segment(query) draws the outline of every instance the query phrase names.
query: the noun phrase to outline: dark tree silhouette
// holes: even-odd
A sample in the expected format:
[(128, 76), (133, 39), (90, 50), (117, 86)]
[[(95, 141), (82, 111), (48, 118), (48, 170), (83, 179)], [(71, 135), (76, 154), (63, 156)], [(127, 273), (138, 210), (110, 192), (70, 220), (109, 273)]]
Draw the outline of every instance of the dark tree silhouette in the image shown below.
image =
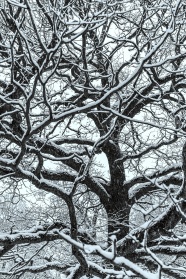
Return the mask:
[(0, 257), (0, 273), (3, 278), (37, 278), (62, 278), (64, 274), (70, 278), (80, 278), (84, 275), (101, 277), (130, 278), (185, 278), (186, 274), (185, 264), (186, 176), (185, 112), (186, 106), (185, 96), (186, 80), (185, 72), (186, 46), (186, 2), (169, 0), (165, 1), (73, 0), (9, 0), (0, 2), (0, 169), (1, 185), (0, 206), (1, 210)]

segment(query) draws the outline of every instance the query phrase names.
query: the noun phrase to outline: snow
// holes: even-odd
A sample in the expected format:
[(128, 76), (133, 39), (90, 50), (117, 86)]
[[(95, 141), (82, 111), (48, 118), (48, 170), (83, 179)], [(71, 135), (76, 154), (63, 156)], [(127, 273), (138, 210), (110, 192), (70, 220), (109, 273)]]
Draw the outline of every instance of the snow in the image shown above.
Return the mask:
[[(159, 279), (158, 274), (155, 274), (144, 270), (140, 267), (127, 259), (124, 257), (115, 257), (114, 260), (113, 259), (113, 255), (112, 252), (108, 252), (102, 249), (100, 246), (96, 245), (84, 245), (74, 240), (69, 236), (68, 236), (63, 233), (56, 230), (56, 234), (57, 233), (65, 240), (69, 243), (74, 245), (78, 248), (84, 251), (89, 254), (94, 253), (95, 253), (101, 256), (106, 259), (113, 261), (115, 264), (123, 266), (128, 268), (135, 273), (142, 276), (143, 278), (150, 279)], [(96, 265), (94, 263), (90, 263), (89, 261), (89, 265), (90, 264)]]
[(113, 242), (117, 240), (116, 235), (111, 235), (110, 238), (112, 242), (113, 240)]
[(116, 278), (122, 278), (126, 275), (130, 276), (135, 274), (130, 271), (124, 271), (122, 270), (118, 271), (111, 268), (107, 269), (109, 268), (103, 268), (97, 264), (90, 261), (87, 261), (88, 265), (93, 268), (98, 269), (96, 270), (100, 271), (100, 273), (104, 274), (108, 274), (109, 277), (109, 275), (114, 276), (116, 276)]
[[(113, 254), (114, 253), (103, 250), (99, 245), (84, 245), (81, 243), (73, 239), (68, 235), (62, 232), (57, 229), (54, 229), (47, 233), (54, 235), (58, 234), (59, 236), (60, 237), (72, 245), (76, 246), (79, 249), (84, 251), (84, 252), (89, 254), (94, 253), (99, 255), (106, 259), (110, 260), (115, 264), (122, 266), (129, 269), (131, 271), (147, 279), (158, 279), (158, 274), (155, 274), (145, 270), (140, 267), (134, 263), (122, 256), (118, 257), (116, 256), (113, 260)], [(33, 240), (42, 235), (46, 235), (46, 232), (47, 228), (40, 225), (39, 225), (27, 231), (23, 231), (18, 233), (13, 234), (9, 234), (1, 233), (0, 236), (0, 244), (2, 245), (8, 241), (8, 243), (15, 243), (14, 241), (18, 241), (17, 243), (25, 243), (25, 239), (26, 237), (26, 241)], [(116, 278), (123, 278), (124, 275), (122, 271), (115, 271), (111, 269), (107, 270), (103, 269), (104, 273), (111, 274), (117, 274)], [(99, 270), (101, 270), (102, 268), (94, 263), (90, 262), (89, 261), (89, 265), (95, 267)], [(113, 236), (112, 239), (115, 240), (115, 236)], [(60, 264), (57, 262), (55, 262), (55, 264)], [(167, 268), (166, 265), (165, 268)]]
[(26, 10), (27, 6), (25, 5), (24, 5), (21, 3), (14, 0), (7, 0), (8, 3), (12, 5), (17, 6), (21, 8), (25, 8)]
[(94, 245), (86, 245), (88, 244), (84, 245), (84, 249), (85, 253), (90, 254), (94, 252), (96, 252), (97, 245), (93, 246)]
[(170, 56), (165, 59), (166, 60), (160, 60), (162, 61), (152, 64), (148, 64), (147, 62), (144, 66), (145, 68), (158, 67), (164, 64), (169, 61), (172, 61), (179, 58), (180, 56), (180, 58), (184, 55), (186, 54), (184, 53), (181, 54), (173, 56)]
[(132, 271), (133, 271), (139, 275), (143, 276), (142, 277), (142, 278), (151, 279), (158, 279), (159, 277), (159, 275), (157, 273), (155, 274), (144, 270), (140, 267), (137, 265), (133, 263), (127, 259), (123, 257), (116, 257), (114, 261), (114, 263), (119, 265), (123, 265), (127, 267)]

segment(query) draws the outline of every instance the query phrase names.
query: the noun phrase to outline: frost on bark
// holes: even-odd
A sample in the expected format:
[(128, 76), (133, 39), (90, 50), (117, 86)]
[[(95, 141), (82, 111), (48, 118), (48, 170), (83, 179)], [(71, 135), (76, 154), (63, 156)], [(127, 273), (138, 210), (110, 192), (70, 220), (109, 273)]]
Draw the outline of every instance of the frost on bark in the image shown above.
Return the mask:
[(186, 47), (186, 2), (182, 0), (178, 1), (126, 1), (110, 0), (106, 1), (56, 0), (3, 0), (0, 4), (0, 176), (1, 180), (0, 197), (0, 278), (54, 278), (91, 276), (121, 278), (186, 278), (185, 264), (186, 176), (186, 103), (185, 98), (186, 80), (185, 71)]

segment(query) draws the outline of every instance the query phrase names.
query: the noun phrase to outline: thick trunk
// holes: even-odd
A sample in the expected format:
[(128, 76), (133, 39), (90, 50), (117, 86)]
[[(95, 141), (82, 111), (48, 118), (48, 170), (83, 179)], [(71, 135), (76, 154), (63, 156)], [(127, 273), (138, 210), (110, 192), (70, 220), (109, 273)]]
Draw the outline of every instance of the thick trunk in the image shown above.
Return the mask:
[[(129, 231), (129, 222), (130, 206), (124, 203), (123, 197), (121, 200), (120, 198), (116, 199), (113, 197), (110, 201), (106, 208), (106, 209), (108, 216), (108, 231), (109, 235), (115, 234), (116, 235), (118, 240), (124, 237)], [(122, 203), (123, 200), (123, 205)]]
[(107, 212), (108, 216), (108, 231), (109, 235), (115, 234), (118, 240), (119, 239), (125, 236), (129, 231), (129, 220), (130, 206), (128, 203), (128, 192), (126, 188), (124, 188), (125, 176), (125, 172), (122, 160), (118, 160), (122, 157), (121, 151), (118, 144), (113, 141), (109, 141), (105, 147), (104, 146), (104, 151), (107, 156), (110, 172), (110, 187), (109, 185), (108, 190), (110, 198), (107, 204), (105, 204), (105, 208)]
[[(108, 160), (110, 172), (110, 184), (107, 189), (110, 196), (110, 199), (104, 205), (107, 212), (108, 218), (108, 231), (109, 235), (115, 234), (118, 240), (125, 237), (129, 232), (129, 217), (132, 203), (131, 205), (128, 195), (128, 187), (126, 188), (124, 187), (125, 177), (125, 172), (122, 160), (120, 160), (122, 156), (121, 151), (117, 142), (111, 139), (103, 148)], [(175, 210), (171, 208), (163, 218), (163, 216), (149, 228), (148, 232), (149, 238), (149, 243), (156, 238), (162, 235), (167, 235), (169, 230), (175, 227), (180, 219), (180, 213)], [(132, 239), (126, 240), (123, 247), (120, 247), (121, 252), (125, 254), (128, 257), (133, 254), (138, 245), (137, 243), (133, 243)], [(183, 167), (185, 178), (186, 176), (186, 154), (186, 143), (183, 149)], [(144, 231), (140, 229), (137, 238), (142, 242), (144, 235)], [(182, 191), (181, 191), (179, 196), (185, 199), (186, 193), (184, 184)], [(184, 201), (181, 206), (181, 208), (186, 213)]]

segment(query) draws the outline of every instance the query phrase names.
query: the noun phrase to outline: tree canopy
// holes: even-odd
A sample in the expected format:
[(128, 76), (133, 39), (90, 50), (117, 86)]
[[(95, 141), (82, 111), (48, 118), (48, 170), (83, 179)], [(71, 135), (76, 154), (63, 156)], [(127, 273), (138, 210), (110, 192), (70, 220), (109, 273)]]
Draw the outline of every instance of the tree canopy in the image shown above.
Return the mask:
[(186, 73), (186, 1), (167, 0), (163, 1), (133, 0), (2, 0), (0, 4), (0, 202), (0, 278), (27, 279), (42, 278), (61, 279), (65, 276), (70, 279), (78, 279), (82, 276), (104, 278), (142, 278), (149, 279), (172, 278), (186, 278), (186, 229), (185, 225), (186, 217)]

